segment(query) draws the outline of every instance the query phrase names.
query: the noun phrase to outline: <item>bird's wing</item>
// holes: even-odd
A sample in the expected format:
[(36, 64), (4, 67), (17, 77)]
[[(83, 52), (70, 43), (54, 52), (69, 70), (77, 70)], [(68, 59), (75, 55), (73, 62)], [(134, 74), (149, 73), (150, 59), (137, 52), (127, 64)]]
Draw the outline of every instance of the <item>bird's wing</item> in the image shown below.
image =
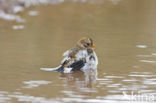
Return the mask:
[[(85, 64), (86, 60), (85, 61), (85, 57), (82, 53), (84, 52), (77, 52), (74, 57), (69, 55), (71, 54), (70, 53), (72, 52), (68, 51), (64, 53), (69, 53), (63, 60), (61, 65), (62, 65), (63, 68), (69, 68), (73, 71), (81, 69)], [(80, 55), (81, 54), (83, 55)]]
[(71, 71), (80, 70), (85, 64), (85, 60), (83, 59), (75, 60), (71, 59), (67, 59), (69, 60), (65, 60), (62, 64), (62, 67), (67, 70), (70, 69)]
[(75, 61), (75, 62), (70, 65), (70, 66), (72, 69), (72, 71), (80, 70), (85, 64), (85, 62), (82, 58), (82, 60)]

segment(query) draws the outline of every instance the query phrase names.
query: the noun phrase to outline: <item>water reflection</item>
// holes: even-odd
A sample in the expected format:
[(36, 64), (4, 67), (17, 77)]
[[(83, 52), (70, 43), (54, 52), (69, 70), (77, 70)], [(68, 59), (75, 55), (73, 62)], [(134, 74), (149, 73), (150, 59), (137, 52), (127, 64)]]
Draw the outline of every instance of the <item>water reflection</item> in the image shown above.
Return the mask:
[[(60, 95), (64, 95), (63, 97), (59, 95), (55, 98), (52, 97), (48, 98), (40, 96), (38, 96), (22, 93), (23, 90), (19, 90), (22, 92), (12, 92), (0, 91), (0, 103), (12, 101), (14, 97), (15, 98), (16, 98), (18, 102), (28, 102), (37, 103), (35, 102), (42, 103), (47, 103), (54, 102), (58, 103), (65, 102), (63, 103), (76, 102), (85, 102), (90, 103), (94, 102), (101, 103), (105, 102), (110, 103), (115, 103), (119, 102), (124, 103), (130, 102), (129, 98), (125, 98), (123, 92), (126, 92), (129, 96), (130, 97), (131, 96), (131, 92), (138, 93), (139, 93), (139, 95), (143, 94), (150, 93), (154, 96), (156, 91), (155, 89), (156, 79), (154, 74), (150, 72), (133, 72), (127, 73), (130, 75), (117, 75), (106, 73), (108, 74), (103, 74), (103, 78), (90, 78), (88, 82), (88, 77), (83, 72), (79, 71), (71, 74), (61, 74), (60, 76), (60, 80), (63, 81), (62, 86), (65, 88), (60, 91)], [(40, 88), (40, 85), (45, 85), (50, 84), (52, 87), (57, 85), (56, 83), (54, 84), (49, 81), (38, 80), (36, 81), (28, 81), (22, 82), (26, 85), (23, 89), (27, 88), (28, 89), (39, 88), (42, 92), (42, 89), (45, 90), (45, 88)], [(137, 101), (133, 101), (133, 103), (138, 103)], [(144, 101), (144, 103), (149, 103), (145, 101)]]
[[(9, 22), (1, 20), (0, 27), (0, 71), (0, 103), (7, 103), (11, 102), (15, 103), (24, 102), (37, 103), (35, 102), (44, 103), (54, 103), (52, 102), (60, 103), (64, 102), (69, 103), (74, 102), (83, 103), (81, 102), (94, 103), (94, 102), (101, 103), (125, 103), (129, 102), (129, 99), (123, 99), (123, 91), (129, 94), (133, 91), (138, 94), (138, 92), (156, 95), (156, 71), (155, 66), (156, 57), (155, 22), (156, 15), (155, 14), (155, 0), (150, 0), (150, 2), (146, 0), (122, 0), (115, 5), (105, 0), (103, 3), (80, 3), (65, 2), (58, 5), (50, 5), (34, 7), (28, 9), (22, 13), (17, 15), (11, 14), (17, 17), (6, 16), (7, 12), (2, 12), (7, 18), (11, 18), (17, 21), (18, 15), (20, 15), (26, 19), (25, 23), (21, 23)], [(56, 72), (45, 72), (40, 70), (41, 67), (52, 67), (57, 66), (59, 62), (62, 58), (60, 54), (69, 48), (71, 48), (77, 39), (85, 36), (93, 37), (97, 46), (96, 50), (99, 60), (98, 71), (98, 75), (88, 75), (81, 72), (77, 72), (72, 74), (60, 74)], [(138, 103), (136, 100), (132, 103)], [(145, 103), (149, 102), (143, 101)]]
[(71, 74), (63, 74), (61, 75), (61, 79), (63, 79), (65, 83), (65, 87), (68, 89), (75, 89), (79, 91), (86, 92), (96, 92), (95, 88), (94, 87), (94, 86), (96, 82), (97, 75), (96, 72), (94, 74), (89, 72), (85, 72), (85, 73), (81, 71), (76, 72)]
[[(9, 0), (1, 0), (0, 3), (0, 18), (3, 19), (11, 21), (14, 20), (18, 22), (20, 22), (20, 23), (25, 21), (26, 20), (22, 18), (18, 15), (16, 15), (16, 13), (24, 11), (24, 9), (29, 7), (31, 6), (46, 5), (52, 4), (54, 5), (66, 2), (73, 2), (88, 3), (104, 3), (105, 1), (105, 0), (98, 0), (99, 1), (95, 0), (11, 0), (13, 1)], [(35, 16), (38, 15), (38, 12), (34, 11), (30, 11), (28, 14), (31, 16)], [(121, 0), (106, 0), (107, 1), (109, 1), (113, 3), (114, 5), (119, 4), (117, 3)]]

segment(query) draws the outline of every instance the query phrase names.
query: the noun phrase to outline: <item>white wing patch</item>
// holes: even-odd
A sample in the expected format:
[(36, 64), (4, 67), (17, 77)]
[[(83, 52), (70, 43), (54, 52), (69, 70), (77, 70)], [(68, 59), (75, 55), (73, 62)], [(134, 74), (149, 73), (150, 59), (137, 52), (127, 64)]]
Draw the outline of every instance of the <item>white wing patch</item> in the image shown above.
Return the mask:
[(66, 73), (71, 73), (72, 72), (72, 68), (67, 68), (65, 67), (63, 72)]
[[(94, 52), (89, 55), (87, 55), (86, 60), (85, 66), (80, 69), (84, 72), (88, 70), (89, 69), (96, 70), (98, 64), (98, 60), (95, 52)], [(90, 59), (91, 56), (95, 57)]]
[(86, 58), (88, 54), (86, 50), (81, 50), (76, 54), (76, 58), (78, 58), (75, 60), (79, 60), (85, 58)]

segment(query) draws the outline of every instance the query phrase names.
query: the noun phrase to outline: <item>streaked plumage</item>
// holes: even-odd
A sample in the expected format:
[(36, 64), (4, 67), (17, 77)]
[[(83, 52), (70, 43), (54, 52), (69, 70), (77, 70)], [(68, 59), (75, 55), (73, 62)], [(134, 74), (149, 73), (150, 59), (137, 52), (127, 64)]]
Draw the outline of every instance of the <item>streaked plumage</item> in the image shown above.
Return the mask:
[(72, 71), (81, 70), (85, 72), (85, 71), (90, 69), (92, 70), (96, 70), (98, 64), (98, 60), (95, 52), (94, 51), (94, 47), (93, 40), (90, 38), (85, 37), (81, 39), (77, 42), (77, 45), (73, 48), (65, 52), (63, 55), (65, 57), (62, 61), (61, 65), (59, 67), (55, 68), (41, 68), (41, 70), (52, 71), (57, 71), (63, 73), (71, 73)]

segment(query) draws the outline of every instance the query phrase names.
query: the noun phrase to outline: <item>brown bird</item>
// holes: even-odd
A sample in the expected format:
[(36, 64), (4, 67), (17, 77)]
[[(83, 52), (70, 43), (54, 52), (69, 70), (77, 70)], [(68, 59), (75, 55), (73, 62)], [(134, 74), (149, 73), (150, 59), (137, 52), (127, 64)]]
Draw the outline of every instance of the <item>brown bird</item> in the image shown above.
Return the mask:
[(78, 41), (75, 47), (67, 51), (62, 55), (66, 57), (62, 60), (62, 61), (61, 65), (59, 67), (53, 68), (41, 68), (41, 70), (50, 71), (57, 71), (63, 73), (70, 73), (77, 70), (81, 70), (85, 72), (86, 70), (91, 69), (96, 70), (98, 64), (98, 60), (95, 51), (94, 53), (94, 48), (95, 46), (92, 39), (87, 37), (84, 37)]

